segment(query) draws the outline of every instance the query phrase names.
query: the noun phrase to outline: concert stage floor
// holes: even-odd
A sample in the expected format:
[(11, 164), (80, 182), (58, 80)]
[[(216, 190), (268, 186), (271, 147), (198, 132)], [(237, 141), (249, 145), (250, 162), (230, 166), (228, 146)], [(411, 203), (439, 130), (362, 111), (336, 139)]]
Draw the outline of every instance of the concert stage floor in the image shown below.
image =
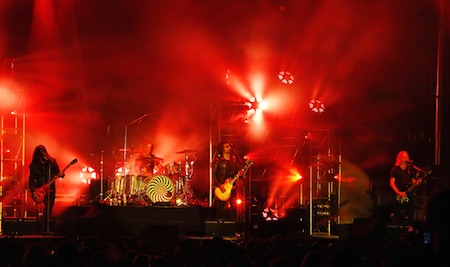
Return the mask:
[[(47, 238), (54, 239), (72, 236), (79, 238), (92, 238), (124, 240), (149, 240), (162, 245), (167, 245), (175, 241), (185, 239), (199, 240), (212, 238), (217, 235), (229, 240), (240, 240), (246, 238), (269, 238), (276, 234), (281, 234), (290, 239), (327, 238), (346, 239), (367, 237), (374, 229), (370, 220), (364, 220), (352, 225), (338, 225), (338, 231), (331, 236), (324, 233), (314, 233), (311, 237), (301, 224), (280, 221), (276, 222), (239, 223), (235, 221), (215, 219), (215, 209), (196, 206), (187, 207), (167, 206), (122, 206), (88, 205), (86, 206), (70, 206), (51, 221), (51, 233), (39, 233), (36, 218), (3, 218), (2, 225), (2, 234), (0, 238), (33, 239), (43, 239)], [(403, 227), (389, 227), (387, 230), (390, 237), (396, 238), (406, 233), (407, 229)]]
[[(64, 235), (72, 233), (82, 236), (105, 236), (121, 238), (145, 238), (149, 236), (172, 237), (178, 236), (179, 237), (190, 235), (196, 236), (203, 235), (205, 231), (205, 222), (214, 218), (214, 212), (213, 208), (195, 207), (157, 206), (118, 206), (92, 205), (90, 206), (72, 206), (68, 207), (51, 220), (51, 231), (57, 235)], [(37, 220), (34, 216), (30, 218), (3, 218), (2, 225), (3, 235), (13, 235), (36, 234), (37, 230)]]

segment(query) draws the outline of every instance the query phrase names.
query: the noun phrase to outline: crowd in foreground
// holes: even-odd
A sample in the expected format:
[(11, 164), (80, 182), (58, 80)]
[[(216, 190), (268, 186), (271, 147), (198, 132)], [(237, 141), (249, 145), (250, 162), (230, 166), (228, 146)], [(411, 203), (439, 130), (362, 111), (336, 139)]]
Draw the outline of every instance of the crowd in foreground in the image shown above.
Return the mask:
[(277, 234), (266, 238), (257, 238), (246, 235), (240, 240), (228, 240), (218, 235), (212, 238), (194, 239), (187, 238), (170, 240), (159, 240), (149, 237), (145, 239), (131, 240), (116, 239), (110, 236), (100, 236), (93, 238), (81, 238), (74, 233), (70, 233), (64, 238), (44, 238), (28, 239), (13, 237), (0, 239), (0, 267), (64, 266), (83, 267), (195, 267), (261, 267), (297, 266), (301, 267), (356, 266), (390, 267), (407, 266), (450, 266), (450, 208), (450, 189), (445, 189), (432, 197), (428, 203), (426, 221), (417, 222), (401, 235), (394, 236), (386, 235), (384, 231), (375, 231), (363, 238), (334, 239), (307, 237), (294, 239), (288, 235)]
[(423, 240), (418, 232), (411, 231), (406, 234), (393, 238), (388, 239), (383, 237), (371, 238), (366, 238), (362, 240), (349, 240), (318, 238), (291, 239), (282, 235), (275, 235), (269, 238), (262, 238), (237, 241), (226, 240), (222, 237), (218, 236), (208, 239), (195, 240), (189, 239), (175, 240), (173, 244), (162, 247), (157, 245), (159, 240), (116, 240), (109, 238), (96, 238), (81, 240), (74, 235), (61, 239), (28, 240), (16, 238), (9, 238), (1, 240), (0, 251), (1, 266), (16, 267), (42, 266), (111, 267), (119, 266), (142, 267), (161, 267), (165, 266), (182, 267), (198, 266), (213, 267), (229, 267), (242, 266), (255, 267), (264, 266), (268, 267), (289, 266), (307, 267), (312, 266), (380, 266), (384, 267), (404, 265), (409, 266), (435, 266), (434, 259), (430, 245), (423, 244)]

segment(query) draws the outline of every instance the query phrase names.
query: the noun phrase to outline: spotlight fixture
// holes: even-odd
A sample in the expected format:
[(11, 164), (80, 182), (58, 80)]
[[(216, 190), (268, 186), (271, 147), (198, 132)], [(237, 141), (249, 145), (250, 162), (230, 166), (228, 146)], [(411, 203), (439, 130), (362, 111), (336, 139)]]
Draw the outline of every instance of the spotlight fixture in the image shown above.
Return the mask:
[(321, 113), (325, 111), (325, 106), (320, 100), (312, 99), (309, 103), (309, 107), (313, 112), (317, 113)]
[(251, 110), (258, 111), (266, 109), (266, 103), (262, 100), (254, 98), (247, 102), (246, 106)]
[(97, 178), (95, 170), (91, 167), (85, 166), (87, 167), (83, 167), (80, 173), (80, 178), (82, 183), (86, 184), (90, 184), (91, 183), (91, 179), (95, 179), (94, 180)]
[(259, 109), (260, 109), (260, 102), (259, 102), (255, 100), (254, 100), (250, 102), (251, 104), (251, 109), (255, 110), (255, 111)]
[(277, 221), (279, 219), (278, 212), (276, 209), (268, 208), (264, 208), (262, 212), (262, 217), (267, 221)]
[(279, 80), (283, 83), (286, 84), (291, 85), (294, 81), (294, 76), (290, 73), (286, 71), (280, 71), (278, 75)]

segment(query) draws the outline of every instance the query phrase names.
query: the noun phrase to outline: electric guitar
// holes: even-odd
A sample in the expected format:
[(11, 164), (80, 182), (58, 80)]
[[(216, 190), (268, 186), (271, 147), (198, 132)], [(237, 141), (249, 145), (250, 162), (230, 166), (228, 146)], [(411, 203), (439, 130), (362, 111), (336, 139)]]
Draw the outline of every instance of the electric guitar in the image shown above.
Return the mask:
[(406, 190), (406, 196), (404, 197), (402, 197), (398, 195), (396, 195), (396, 201), (401, 204), (409, 202), (409, 200), (410, 200), (408, 196), (414, 189), (422, 184), (426, 179), (428, 174), (431, 174), (431, 171), (425, 173), (424, 177), (418, 178), (416, 178), (416, 180), (420, 180), (420, 183), (416, 183), (409, 186)]
[[(227, 178), (223, 184), (222, 184), (225, 190), (222, 192), (221, 188), (217, 186), (215, 187), (214, 191), (215, 195), (219, 200), (223, 201), (227, 201), (231, 196), (231, 192), (234, 185), (234, 182), (239, 178), (239, 174), (236, 174), (236, 176), (232, 178)], [(253, 160), (247, 160), (242, 170), (242, 175), (244, 175), (252, 164), (253, 164)]]
[[(36, 189), (32, 192), (32, 199), (37, 203), (41, 203), (43, 202), (45, 197), (49, 190), (49, 186), (54, 183), (59, 176), (57, 175), (56, 175), (47, 183)], [(77, 158), (75, 158), (59, 173), (64, 173), (70, 166), (74, 164), (78, 161)]]

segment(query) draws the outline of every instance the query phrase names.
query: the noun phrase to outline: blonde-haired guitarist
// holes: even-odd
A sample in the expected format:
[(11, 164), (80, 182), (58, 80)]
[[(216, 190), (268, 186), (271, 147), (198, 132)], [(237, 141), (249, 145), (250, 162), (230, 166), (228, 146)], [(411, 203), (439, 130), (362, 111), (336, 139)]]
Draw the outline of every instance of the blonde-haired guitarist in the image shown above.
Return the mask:
[(234, 182), (230, 184), (231, 181), (237, 176), (242, 176), (243, 174), (242, 169), (241, 171), (242, 164), (241, 160), (232, 153), (232, 149), (230, 143), (226, 141), (218, 142), (216, 153), (211, 166), (212, 168), (213, 181), (214, 183), (213, 187), (218, 191), (215, 195), (213, 205), (216, 209), (216, 219), (235, 219), (237, 215), (235, 207), (233, 207), (232, 203), (235, 199), (236, 191)]
[(413, 167), (412, 162), (407, 151), (400, 151), (397, 155), (395, 163), (390, 172), (390, 186), (395, 194), (395, 202), (393, 212), (391, 213), (392, 223), (397, 224), (410, 224), (414, 221), (415, 207), (414, 196), (410, 189), (417, 187), (421, 183), (421, 179), (417, 179), (417, 170)]

